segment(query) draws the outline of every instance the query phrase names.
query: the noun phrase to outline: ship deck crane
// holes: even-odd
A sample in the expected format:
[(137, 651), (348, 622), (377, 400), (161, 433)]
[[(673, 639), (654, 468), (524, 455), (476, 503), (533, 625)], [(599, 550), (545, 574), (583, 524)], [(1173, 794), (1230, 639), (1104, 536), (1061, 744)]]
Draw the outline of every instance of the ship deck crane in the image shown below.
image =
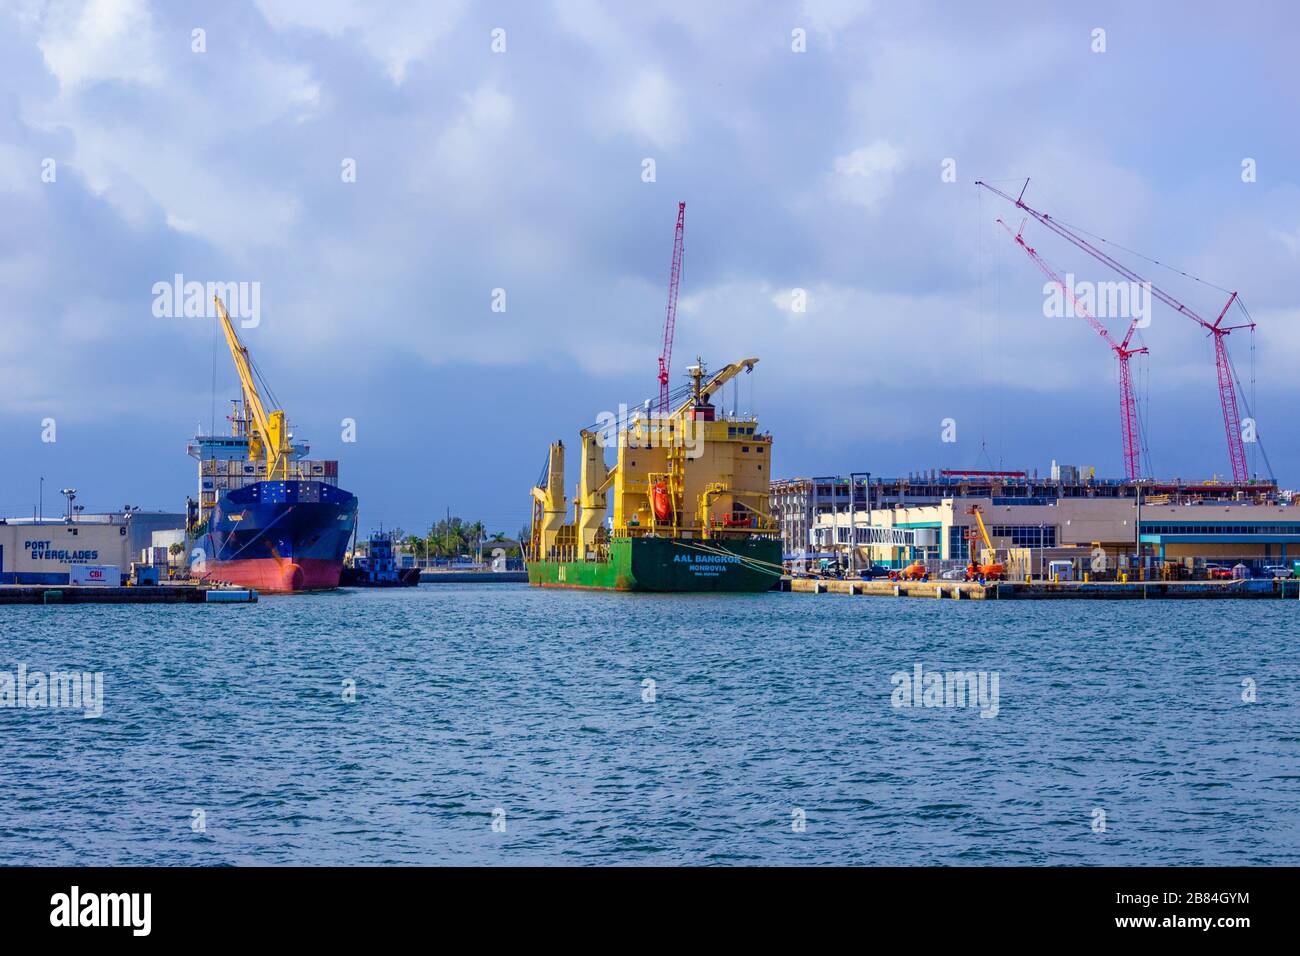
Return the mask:
[(255, 460), (264, 457), (267, 465), (267, 479), (288, 479), (288, 462), (293, 452), (285, 413), (281, 410), (267, 411), (257, 387), (255, 374), (247, 349), (239, 340), (224, 304), (218, 296), (214, 296), (217, 313), (241, 383), (245, 411), (250, 415), (252, 426), (249, 430), (249, 460)]
[(660, 414), (666, 414), (669, 410), (669, 385), (677, 303), (683, 252), (685, 202), (679, 202), (675, 231), (668, 294), (668, 298), (661, 351), (658, 362), (659, 399), (658, 410)]
[(690, 395), (673, 413), (674, 418), (682, 416), (693, 406), (702, 401), (707, 401), (726, 384), (742, 372), (750, 373), (759, 360), (757, 357), (749, 357), (727, 365), (712, 375), (707, 382), (702, 381), (706, 373), (701, 362), (697, 359), (695, 382)]
[(1194, 321), (1213, 337), (1219, 394), (1234, 484), (1245, 484), (1249, 478), (1235, 380), (1225, 341), (1228, 334), (1238, 329), (1255, 327), (1254, 321), (1225, 327), (1222, 323), (1228, 310), (1238, 298), (1237, 293), (1232, 292), (1223, 308), (1213, 321), (1202, 316), (1167, 292), (1144, 279), (1071, 229), (1046, 214), (1023, 203), (1024, 187), (1017, 198), (985, 182), (977, 181), (976, 185), (981, 186), (1011, 203), (1043, 225), (1131, 281), (1147, 286), (1153, 296)]
[(1147, 347), (1131, 348), (1130, 343), (1137, 327), (1138, 318), (1132, 320), (1122, 341), (1116, 342), (1107, 328), (1078, 301), (1071, 290), (1032, 247), (1023, 240), (1023, 223), (1020, 232), (1012, 233), (1008, 225), (1000, 218), (996, 220), (1025, 252), (1051, 282), (1061, 289), (1077, 314), (1084, 319), (1104, 340), (1118, 358), (1121, 396), (1121, 416), (1124, 464), (1126, 476), (1131, 482), (1142, 478), (1136, 402), (1132, 386), (1129, 360), (1133, 355), (1148, 353)]

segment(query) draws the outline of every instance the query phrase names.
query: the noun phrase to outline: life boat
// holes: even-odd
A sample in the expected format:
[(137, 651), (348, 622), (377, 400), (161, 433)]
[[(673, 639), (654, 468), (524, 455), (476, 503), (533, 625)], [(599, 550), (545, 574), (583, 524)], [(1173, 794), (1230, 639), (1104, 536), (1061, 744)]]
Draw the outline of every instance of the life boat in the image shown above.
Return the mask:
[(652, 486), (651, 493), (652, 505), (655, 517), (658, 522), (667, 522), (671, 515), (671, 502), (666, 482), (658, 481)]

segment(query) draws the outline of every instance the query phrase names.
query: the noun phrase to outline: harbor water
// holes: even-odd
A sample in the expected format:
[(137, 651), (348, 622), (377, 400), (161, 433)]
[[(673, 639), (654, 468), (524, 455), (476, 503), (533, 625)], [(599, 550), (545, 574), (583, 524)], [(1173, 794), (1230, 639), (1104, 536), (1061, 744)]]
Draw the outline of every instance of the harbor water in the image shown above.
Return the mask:
[[(1085, 864), (1299, 864), (1300, 660), (1293, 602), (959, 602), (777, 594), (706, 596), (543, 591), (512, 585), (459, 585), (265, 598), (257, 605), (14, 607), (0, 609), (0, 672), (102, 671), (102, 714), (50, 706), (0, 707), (0, 862), (7, 864)], [(906, 690), (918, 671), (981, 673), (967, 700)]]

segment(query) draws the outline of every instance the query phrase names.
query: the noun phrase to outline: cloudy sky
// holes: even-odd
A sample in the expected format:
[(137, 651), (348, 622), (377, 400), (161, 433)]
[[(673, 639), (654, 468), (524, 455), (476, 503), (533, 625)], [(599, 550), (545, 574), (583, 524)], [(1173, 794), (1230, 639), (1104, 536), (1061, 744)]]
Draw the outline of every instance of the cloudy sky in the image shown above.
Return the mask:
[[(734, 397), (774, 432), (778, 475), (996, 466), (1046, 470), (1052, 458), (1122, 473), (1115, 360), (1079, 319), (1045, 319), (1042, 276), (994, 221), (1015, 212), (973, 184), (988, 178), (1051, 214), (1150, 258), (1120, 257), (1199, 311), (1217, 315), (1229, 289), (1239, 290), (1259, 328), (1231, 335), (1232, 352), (1272, 467), (1284, 486), (1296, 486), (1300, 459), (1293, 436), (1300, 218), (1293, 42), (1300, 16), (1288, 2), (1093, 4), (694, 0), (439, 3), (266, 0), (212, 4), (8, 0), (0, 4), (0, 288), (0, 514), (30, 513), (43, 474), (49, 511), (59, 487), (75, 485), (88, 507), (180, 508), (197, 481), (185, 441), (222, 414), (238, 383), (212, 319), (155, 314), (154, 283), (173, 279), (258, 282), (261, 320), (243, 338), (314, 457), (339, 458), (343, 485), (361, 496), (363, 524), (421, 528), (447, 508), (513, 534), (523, 522), (547, 443), (653, 391), (677, 201), (688, 203), (675, 365), (761, 357)], [(1152, 470), (1163, 476), (1206, 477), (1229, 470), (1209, 343), (1190, 320), (1157, 306), (1137, 369)], [(1090, 281), (1113, 276), (1031, 222), (1025, 234), (1056, 269)], [(955, 420), (957, 442), (942, 442), (943, 419)], [(356, 442), (343, 442), (342, 420), (356, 421)]]

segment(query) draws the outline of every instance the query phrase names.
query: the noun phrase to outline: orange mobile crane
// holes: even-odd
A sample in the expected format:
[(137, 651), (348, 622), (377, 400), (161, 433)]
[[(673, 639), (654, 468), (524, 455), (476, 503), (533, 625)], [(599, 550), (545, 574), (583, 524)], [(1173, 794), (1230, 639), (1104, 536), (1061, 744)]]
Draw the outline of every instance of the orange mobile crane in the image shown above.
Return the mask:
[[(1005, 565), (996, 561), (996, 551), (983, 521), (980, 506), (972, 505), (966, 512), (976, 517), (976, 528), (972, 528), (967, 536), (970, 555), (970, 562), (966, 570), (966, 580), (971, 581), (979, 579), (992, 580), (1002, 580), (1005, 576)], [(981, 542), (993, 557), (993, 561), (985, 564), (978, 560), (978, 547)]]

